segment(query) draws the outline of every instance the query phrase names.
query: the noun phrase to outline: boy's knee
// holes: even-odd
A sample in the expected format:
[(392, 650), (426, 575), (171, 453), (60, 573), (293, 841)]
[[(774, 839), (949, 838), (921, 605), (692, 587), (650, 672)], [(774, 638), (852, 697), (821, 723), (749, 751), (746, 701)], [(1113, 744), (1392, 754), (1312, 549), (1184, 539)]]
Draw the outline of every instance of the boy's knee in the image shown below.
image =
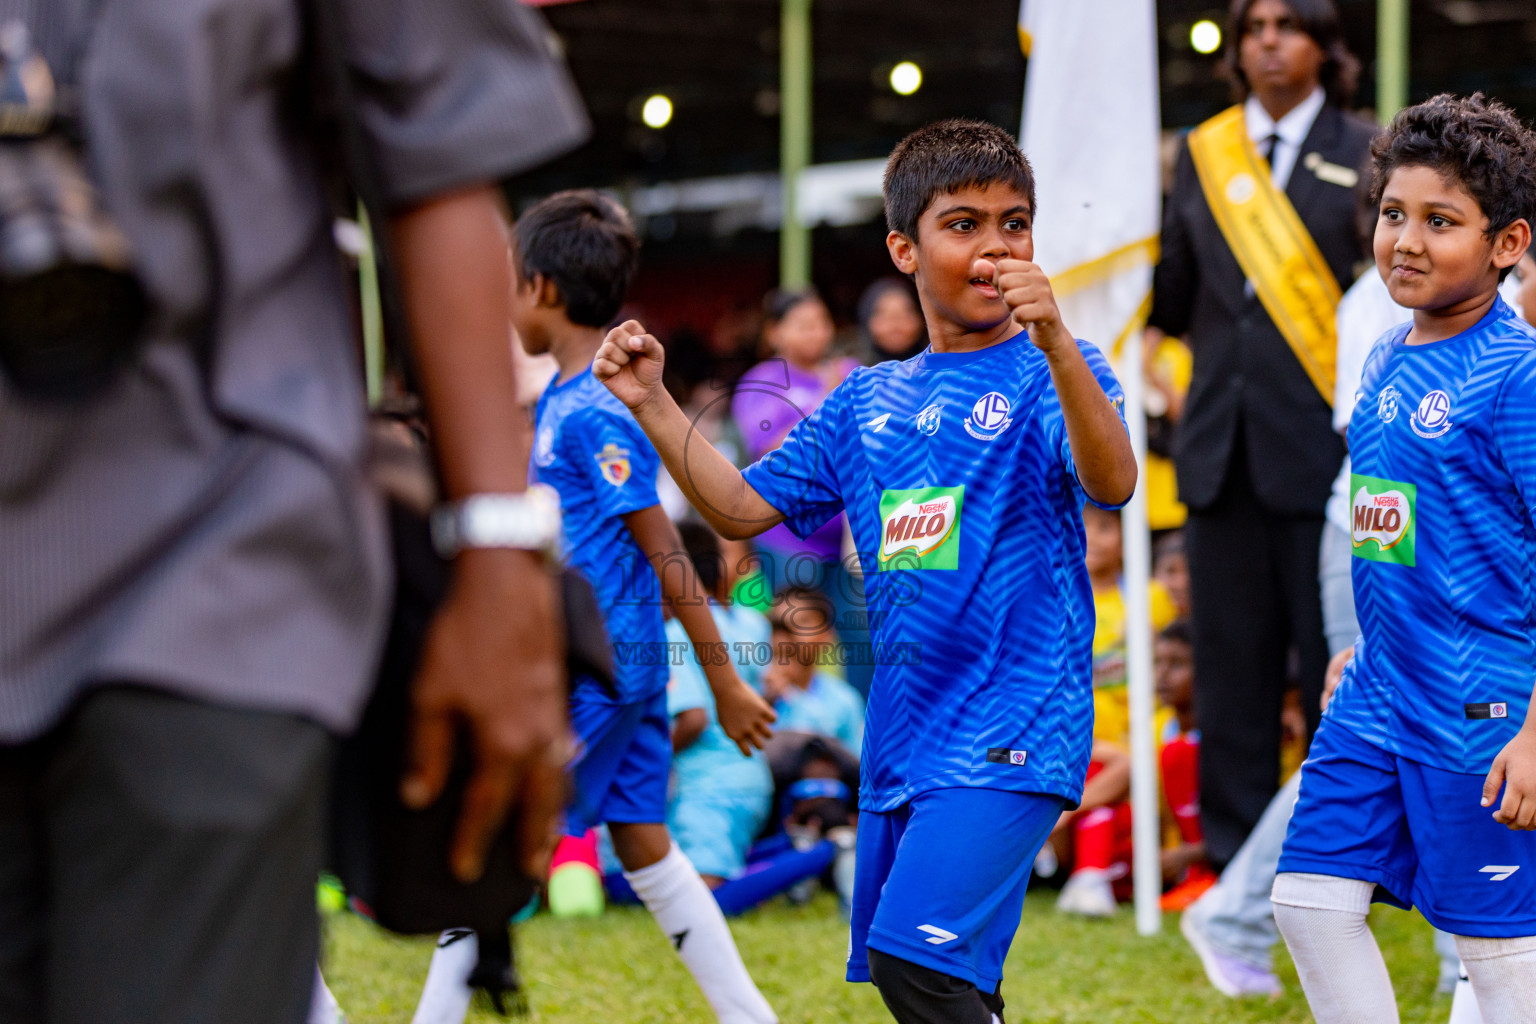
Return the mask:
[(985, 997), (972, 983), (872, 948), (867, 951), (871, 978), (898, 1024), (992, 1024), (995, 1012), (987, 999), (994, 1001), (1000, 1018), (1001, 997)]
[(1359, 880), (1305, 873), (1288, 872), (1277, 875), (1271, 897), (1276, 924), (1290, 946), (1323, 933), (1347, 936), (1369, 927), (1366, 922), (1375, 886), (1371, 883)]
[(1529, 959), (1536, 959), (1536, 936), (1509, 938), (1486, 938), (1462, 936), (1454, 936), (1459, 957), (1465, 962), (1470, 963), (1516, 956)]

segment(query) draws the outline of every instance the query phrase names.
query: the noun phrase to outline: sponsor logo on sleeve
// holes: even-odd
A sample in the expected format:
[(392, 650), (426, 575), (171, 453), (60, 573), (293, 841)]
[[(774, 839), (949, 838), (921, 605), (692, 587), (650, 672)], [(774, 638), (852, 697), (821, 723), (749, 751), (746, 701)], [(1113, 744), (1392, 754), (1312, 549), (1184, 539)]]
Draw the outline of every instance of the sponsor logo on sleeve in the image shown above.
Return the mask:
[(963, 425), (968, 434), (979, 440), (991, 441), (1007, 430), (1012, 423), (1011, 412), (1011, 404), (1005, 396), (993, 390), (977, 400)]
[(1027, 759), (1027, 751), (1004, 748), (988, 748), (986, 762), (1008, 764), (1016, 766), (1023, 766)]
[(1447, 432), (1453, 424), (1450, 422), (1451, 400), (1443, 390), (1434, 390), (1425, 395), (1410, 420), (1411, 427), (1418, 436), (1428, 439), (1438, 438)]
[(882, 526), (878, 561), (880, 570), (957, 569), (964, 486), (883, 491), (880, 502)]
[(1464, 704), (1464, 712), (1466, 720), (1508, 719), (1508, 702), (1492, 702), (1490, 703), (1470, 703)]
[(609, 443), (595, 456), (604, 480), (617, 487), (626, 483), (632, 475), (628, 449)]
[(1351, 512), (1351, 535), (1354, 556), (1362, 559), (1411, 567), (1416, 566), (1416, 485), (1377, 478), (1360, 474), (1351, 474), (1352, 507)]

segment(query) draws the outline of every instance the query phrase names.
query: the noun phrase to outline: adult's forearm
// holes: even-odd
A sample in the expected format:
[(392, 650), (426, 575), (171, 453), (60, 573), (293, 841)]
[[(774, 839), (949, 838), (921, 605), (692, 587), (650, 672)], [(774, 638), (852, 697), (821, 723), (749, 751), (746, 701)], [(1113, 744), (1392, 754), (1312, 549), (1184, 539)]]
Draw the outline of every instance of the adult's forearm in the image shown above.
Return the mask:
[(530, 425), (517, 403), (509, 334), (509, 275), (500, 197), (492, 186), (486, 185), (435, 198), (390, 219), (422, 396), (430, 419), (443, 483), (450, 498), (485, 492), (517, 492), (526, 489)]
[(671, 397), (660, 390), (654, 399), (632, 410), (642, 428), (655, 446), (666, 468), (688, 501), (718, 533), (729, 539), (738, 540), (755, 536), (783, 520), (783, 516), (750, 486), (736, 467), (702, 436), (698, 436), (686, 416)]

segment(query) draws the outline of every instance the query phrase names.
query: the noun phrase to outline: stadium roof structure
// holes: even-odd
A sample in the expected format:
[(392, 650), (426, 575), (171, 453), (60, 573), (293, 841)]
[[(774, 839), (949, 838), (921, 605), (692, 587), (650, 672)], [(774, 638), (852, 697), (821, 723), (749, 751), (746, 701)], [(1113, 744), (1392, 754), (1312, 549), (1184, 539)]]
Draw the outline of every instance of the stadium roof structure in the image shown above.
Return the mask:
[[(779, 160), (778, 100), (780, 0), (546, 0), (542, 10), (563, 47), (595, 123), (594, 139), (578, 151), (521, 178), (511, 186), (515, 196), (531, 196), (574, 185), (634, 189), (658, 184), (776, 174)], [(979, 117), (1012, 127), (1020, 121), (1025, 64), (1016, 36), (1017, 0), (812, 0), (813, 92), (812, 164), (882, 159), (904, 133), (945, 115)], [(1441, 90), (1490, 92), (1515, 106), (1528, 118), (1536, 115), (1536, 6), (1529, 0), (1411, 0), (1409, 96), (1414, 100)], [(1201, 18), (1222, 22), (1226, 5), (1218, 0), (1158, 0), (1161, 101), (1165, 128), (1193, 125), (1228, 103), (1227, 85), (1217, 77), (1218, 57), (1194, 51), (1189, 28)], [(1375, 46), (1377, 0), (1338, 0), (1349, 44), (1366, 65), (1358, 100), (1369, 107), (1375, 92), (1371, 69)], [(890, 69), (906, 60), (921, 67), (922, 86), (908, 96), (892, 89)], [(671, 100), (671, 118), (662, 128), (643, 123), (644, 101), (657, 93)]]

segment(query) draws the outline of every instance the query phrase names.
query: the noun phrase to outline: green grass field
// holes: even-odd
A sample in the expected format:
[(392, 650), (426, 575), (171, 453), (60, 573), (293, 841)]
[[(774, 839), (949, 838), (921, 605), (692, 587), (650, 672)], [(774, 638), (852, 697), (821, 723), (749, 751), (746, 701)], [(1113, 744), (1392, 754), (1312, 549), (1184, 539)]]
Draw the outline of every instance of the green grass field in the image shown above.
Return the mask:
[[(1282, 999), (1227, 1000), (1209, 987), (1196, 958), (1178, 934), (1176, 917), (1165, 916), (1163, 934), (1147, 940), (1136, 935), (1128, 906), (1110, 922), (1085, 921), (1055, 913), (1050, 892), (1030, 896), (1006, 968), (1004, 991), (1010, 1024), (1115, 1024), (1311, 1021), (1292, 967), (1281, 946), (1278, 971), (1288, 990)], [(560, 922), (542, 915), (520, 929), (519, 957), (535, 1020), (544, 1024), (672, 1024), (713, 1021), (709, 1009), (649, 916), (639, 909), (613, 909), (598, 919)], [(873, 987), (842, 982), (847, 935), (830, 895), (802, 908), (776, 903), (731, 922), (743, 958), (784, 1024), (890, 1021)], [(353, 1024), (409, 1024), (432, 950), (432, 941), (394, 938), (354, 915), (328, 917), (325, 974)], [(1445, 1021), (1450, 1000), (1434, 995), (1437, 967), (1429, 927), (1419, 916), (1377, 907), (1371, 920), (1394, 978), (1404, 1024)], [(473, 1013), (471, 1021), (493, 1020)]]

